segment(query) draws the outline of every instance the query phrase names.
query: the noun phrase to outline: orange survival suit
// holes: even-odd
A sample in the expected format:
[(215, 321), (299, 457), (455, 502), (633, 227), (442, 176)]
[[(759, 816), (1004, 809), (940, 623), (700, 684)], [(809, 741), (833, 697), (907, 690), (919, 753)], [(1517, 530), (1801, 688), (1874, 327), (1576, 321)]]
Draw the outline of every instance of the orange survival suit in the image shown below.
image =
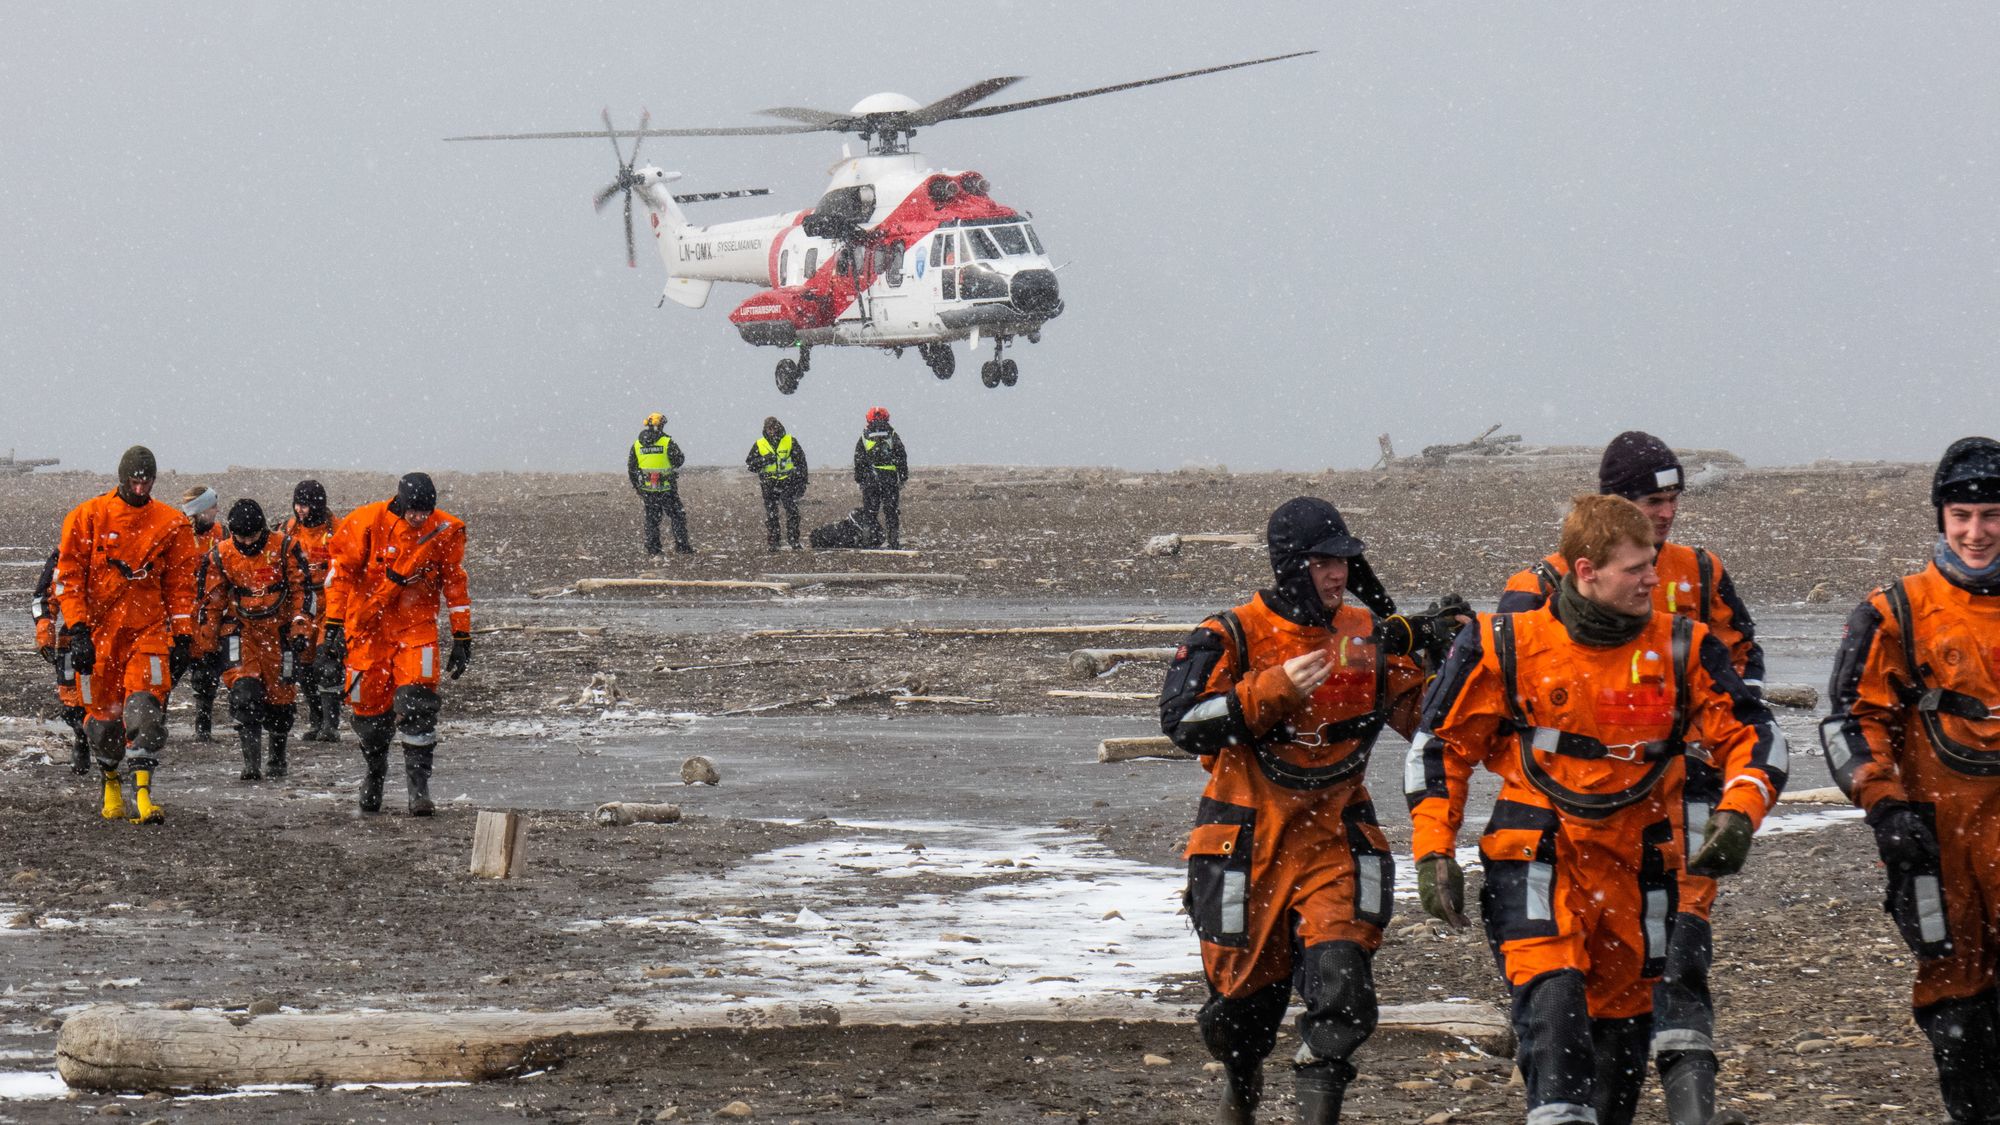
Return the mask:
[(2000, 576), (1980, 582), (1949, 574), (1935, 560), (1924, 571), (1877, 589), (1852, 612), (1830, 682), (1832, 715), (1821, 726), (1827, 761), (1836, 782), (1867, 814), (1890, 878), (1885, 905), (1918, 962), (1912, 1002), (1916, 1021), (1932, 1042), (1944, 1101), (1955, 1122), (2000, 1122), (2000, 896), (2000, 717)]
[[(1308, 1121), (1319, 1104), (1337, 1120), (1340, 1100), (1355, 1071), (1348, 1058), (1374, 1030), (1377, 1014), (1371, 963), (1392, 909), (1393, 861), (1364, 780), (1369, 754), (1384, 725), (1413, 733), (1425, 674), (1407, 658), (1387, 655), (1376, 616), (1364, 607), (1342, 604), (1328, 611), (1305, 571), (1308, 555), (1341, 552), (1355, 571), (1366, 565), (1331, 503), (1302, 497), (1277, 509), (1267, 534), (1277, 584), (1246, 603), (1202, 623), (1179, 647), (1161, 694), (1162, 729), (1183, 749), (1198, 755), (1209, 775), (1185, 853), (1189, 870), (1186, 903), (1199, 939), (1210, 996), (1197, 1017), (1204, 1043), (1225, 1069), (1241, 1112), (1253, 1110), (1261, 1090), (1261, 1062), (1271, 1051), (1293, 990), (1302, 996), (1297, 1084)], [(1282, 666), (1288, 659), (1317, 650), (1326, 651), (1333, 666), (1324, 684), (1302, 698)]]
[(1631, 1120), (1643, 1076), (1655, 982), (1665, 966), (1688, 845), (1682, 798), (1684, 756), (1698, 743), (1725, 779), (1720, 805), (1758, 824), (1780, 794), (1788, 764), (1784, 737), (1759, 699), (1735, 674), (1724, 646), (1704, 625), (1655, 611), (1633, 640), (1600, 648), (1574, 640), (1552, 605), (1518, 614), (1483, 614), (1459, 638), (1425, 706), (1423, 728), (1412, 745), (1405, 780), (1417, 858), (1453, 854), (1472, 770), (1482, 764), (1503, 782), (1479, 846), (1485, 876), (1480, 913), (1514, 999), (1513, 1016), (1532, 1121), (1612, 1123)]
[[(402, 744), (413, 815), (430, 814), (428, 789), (441, 702), (437, 690), (441, 670), (461, 672), (470, 653), (470, 606), (463, 559), (467, 529), (461, 520), (435, 507), (436, 491), (428, 476), (412, 472), (399, 482), (397, 499), (361, 506), (341, 521), (333, 536), (324, 643), (344, 655), (347, 701), (367, 769), (360, 796), (363, 811), (379, 811), (391, 730)], [(440, 659), (437, 620), (441, 602), (448, 612), (454, 641), (449, 667)], [(411, 527), (403, 512), (431, 513), (419, 526)]]
[[(326, 599), (324, 591), (330, 570), (332, 538), (338, 522), (327, 507), (325, 490), (316, 479), (300, 481), (294, 491), (295, 512), (274, 529), (301, 548), (309, 568), (309, 583), (313, 593), (308, 609), (312, 622), (299, 679), (308, 707), (308, 728), (301, 738), (307, 741), (338, 741), (340, 699), (344, 687), (342, 671), (336, 664), (320, 661), (318, 650), (326, 619)], [(297, 505), (307, 505), (314, 523), (307, 523), (296, 514)]]
[(218, 654), (232, 718), (238, 733), (244, 761), (241, 780), (258, 780), (265, 774), (264, 739), (269, 739), (268, 775), (279, 780), (288, 773), (287, 740), (295, 719), (296, 683), (311, 629), (308, 567), (302, 551), (291, 539), (267, 530), (261, 507), (253, 500), (238, 500), (227, 518), (231, 537), (209, 551), (202, 563), (200, 624)]
[(177, 509), (133, 492), (133, 480), (153, 481), (157, 472), (151, 452), (136, 446), (121, 459), (119, 489), (84, 501), (65, 517), (59, 549), (56, 584), (58, 606), (70, 632), (70, 651), (84, 708), (86, 737), (104, 778), (104, 818), (121, 820), (125, 814), (120, 770), (130, 764), (137, 818), (150, 823), (165, 819), (151, 803), (150, 779), (166, 740), (165, 706), (178, 673), (184, 671), (192, 643), (196, 557), (190, 522)]
[[(212, 742), (213, 709), (221, 686), (222, 658), (215, 646), (213, 634), (197, 627), (193, 639), (193, 659), (186, 678), (191, 692), (194, 738), (198, 742)], [(218, 510), (219, 498), (211, 487), (190, 490), (181, 508), (192, 524), (197, 559), (204, 558), (217, 546), (229, 539)]]

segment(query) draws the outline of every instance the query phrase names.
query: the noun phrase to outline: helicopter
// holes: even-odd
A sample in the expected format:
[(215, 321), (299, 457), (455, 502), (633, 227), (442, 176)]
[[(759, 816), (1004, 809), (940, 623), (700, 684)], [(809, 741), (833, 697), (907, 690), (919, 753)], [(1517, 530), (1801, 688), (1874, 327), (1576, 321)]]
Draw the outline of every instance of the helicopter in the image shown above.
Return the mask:
[[(815, 346), (860, 346), (886, 350), (898, 357), (913, 348), (940, 381), (954, 376), (958, 341), (975, 351), (990, 341), (993, 356), (981, 365), (981, 383), (988, 388), (1016, 385), (1020, 367), (1005, 351), (1019, 339), (1038, 344), (1045, 326), (1065, 312), (1055, 266), (1033, 224), (1032, 215), (995, 200), (991, 182), (981, 171), (930, 169), (910, 146), (917, 130), (950, 121), (987, 117), (1315, 54), (1307, 50), (1005, 104), (979, 104), (1023, 80), (1019, 75), (986, 79), (925, 105), (895, 92), (870, 95), (843, 114), (798, 106), (763, 110), (785, 124), (654, 129), (647, 111), (636, 129), (615, 128), (608, 108), (602, 112), (603, 130), (462, 136), (447, 141), (609, 138), (618, 162), (617, 175), (593, 200), (599, 211), (622, 192), (628, 266), (636, 267), (634, 197), (643, 209), (668, 276), (660, 301), (700, 310), (718, 281), (759, 287), (728, 315), (744, 343), (794, 351), (775, 363), (776, 389), (790, 396), (808, 371)], [(826, 190), (810, 209), (699, 226), (689, 221), (684, 205), (770, 194), (763, 188), (676, 194), (668, 190), (683, 174), (636, 162), (646, 137), (768, 136), (820, 132), (853, 134), (867, 147), (859, 157), (845, 146)], [(628, 155), (619, 138), (633, 141)]]

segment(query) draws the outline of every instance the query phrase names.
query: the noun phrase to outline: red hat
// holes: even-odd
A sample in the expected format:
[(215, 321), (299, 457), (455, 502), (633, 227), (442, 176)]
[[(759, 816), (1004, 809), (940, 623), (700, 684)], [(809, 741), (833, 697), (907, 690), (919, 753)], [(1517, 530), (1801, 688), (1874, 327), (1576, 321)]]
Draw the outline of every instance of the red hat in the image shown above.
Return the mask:
[(890, 413), (885, 407), (876, 406), (869, 409), (866, 416), (866, 421), (871, 424), (879, 422), (886, 422), (890, 420)]

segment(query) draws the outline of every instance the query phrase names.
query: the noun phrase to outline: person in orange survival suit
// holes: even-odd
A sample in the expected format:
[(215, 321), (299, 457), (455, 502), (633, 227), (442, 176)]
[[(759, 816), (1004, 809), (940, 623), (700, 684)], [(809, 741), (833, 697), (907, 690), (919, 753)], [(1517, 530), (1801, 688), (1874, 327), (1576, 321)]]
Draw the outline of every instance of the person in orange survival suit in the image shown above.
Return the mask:
[(1831, 715), (1820, 729), (1834, 780), (1866, 814), (1889, 878), (1885, 905), (1918, 961), (1913, 997), (1914, 1018), (1931, 1041), (1944, 1105), (1955, 1123), (2000, 1123), (2000, 840), (2000, 597), (2000, 442), (1978, 436), (1952, 443), (1936, 470), (1931, 491), (1941, 533), (1925, 570), (1876, 589), (1851, 614), (1830, 681)]
[(254, 499), (240, 499), (230, 509), (226, 523), (231, 537), (205, 555), (199, 569), (200, 608), (197, 620), (222, 658), (222, 678), (244, 758), (240, 780), (259, 780), (265, 775), (264, 740), (269, 735), (268, 775), (282, 780), (288, 772), (287, 740), (295, 719), (296, 682), (312, 624), (307, 612), (308, 564), (298, 544), (267, 529), (262, 508)]
[(85, 732), (103, 780), (102, 816), (107, 820), (127, 817), (120, 770), (130, 766), (133, 822), (156, 824), (165, 818), (150, 796), (152, 774), (166, 740), (165, 705), (172, 688), (191, 662), (196, 558), (191, 524), (177, 509), (150, 500), (158, 463), (146, 447), (133, 446), (120, 457), (117, 490), (84, 501), (66, 516), (58, 549), (57, 597), (68, 635), (70, 659), (86, 711)]
[(1205, 621), (1179, 647), (1161, 693), (1162, 730), (1181, 748), (1198, 755), (1209, 776), (1188, 845), (1188, 908), (1199, 936), (1209, 996), (1197, 1019), (1206, 1047), (1226, 1067), (1221, 1121), (1250, 1122), (1261, 1097), (1263, 1060), (1271, 1051), (1294, 987), (1304, 1000), (1295, 1081), (1305, 1122), (1337, 1122), (1345, 1089), (1356, 1073), (1348, 1058), (1373, 1031), (1377, 1016), (1371, 961), (1391, 911), (1394, 866), (1363, 778), (1370, 751), (1384, 724), (1412, 733), (1425, 672), (1407, 656), (1416, 638), (1448, 639), (1461, 622), (1451, 609), (1400, 618), (1333, 504), (1302, 496), (1275, 510), (1266, 532), (1276, 583), (1247, 603)]
[(1723, 644), (1698, 622), (1652, 609), (1653, 541), (1647, 517), (1622, 496), (1579, 496), (1562, 526), (1561, 554), (1572, 566), (1550, 604), (1518, 614), (1483, 614), (1459, 636), (1424, 705), (1424, 726), (1412, 744), (1405, 774), (1421, 900), (1427, 913), (1463, 926), (1463, 875), (1453, 854), (1473, 769), (1482, 764), (1503, 782), (1479, 848), (1486, 876), (1480, 902), (1487, 935), (1513, 996), (1513, 1018), (1531, 1122), (1630, 1123), (1644, 1077), (1655, 985), (1668, 958), (1686, 842), (1682, 803), (1683, 757), (1698, 742), (1724, 776), (1723, 796), (1687, 869), (1712, 878), (1740, 871), (1756, 828), (1782, 791), (1788, 763), (1784, 737), (1758, 696), (1736, 675)]
[[(213, 638), (197, 628), (194, 637), (193, 659), (187, 678), (192, 693), (194, 741), (203, 743), (212, 742), (212, 716), (220, 685), (222, 669), (220, 653), (213, 647)], [(192, 523), (198, 560), (229, 538), (220, 520), (219, 494), (211, 486), (195, 485), (183, 495), (181, 509)]]
[(69, 660), (68, 641), (59, 607), (54, 596), (58, 552), (51, 551), (32, 594), (30, 609), (39, 654), (54, 667), (61, 719), (72, 731), (73, 741), (70, 760), (71, 771), (82, 776), (90, 771), (90, 752), (84, 729), (85, 711), (76, 677)]
[(305, 650), (300, 654), (298, 684), (308, 703), (308, 724), (302, 740), (337, 742), (343, 676), (338, 664), (319, 661), (317, 651), (325, 620), (324, 588), (330, 566), (332, 537), (337, 522), (331, 515), (324, 487), (317, 480), (305, 479), (295, 485), (292, 514), (273, 529), (293, 541), (302, 551), (309, 567), (307, 611), (312, 620)]
[(428, 474), (410, 472), (399, 481), (396, 498), (359, 507), (340, 522), (334, 535), (323, 648), (332, 659), (344, 661), (350, 721), (360, 741), (366, 767), (358, 804), (363, 813), (380, 811), (391, 733), (395, 733), (403, 747), (410, 815), (429, 816), (435, 808), (428, 792), (440, 708), (437, 615), (441, 599), (449, 615), (453, 641), (444, 669), (455, 680), (468, 668), (471, 652), (469, 596), (463, 562), (466, 533), (464, 522), (436, 507), (436, 488)]
[[(1751, 617), (1720, 560), (1708, 551), (1668, 540), (1683, 492), (1683, 468), (1674, 451), (1651, 434), (1632, 430), (1615, 436), (1604, 451), (1599, 470), (1599, 492), (1631, 499), (1648, 516), (1658, 549), (1653, 604), (1655, 611), (1686, 616), (1703, 623), (1729, 650), (1733, 667), (1751, 689), (1761, 692), (1765, 659)], [(1715, 880), (1683, 872), (1679, 882), (1679, 909), (1661, 982), (1656, 990), (1651, 1051), (1661, 1077), (1670, 1125), (1707, 1125), (1713, 1118), (1717, 1062), (1713, 1041), (1713, 1003), (1708, 981), (1714, 951), (1710, 916), (1717, 889)], [(1541, 607), (1556, 591), (1569, 568), (1559, 551), (1511, 577), (1496, 610), (1507, 614)], [(1701, 836), (1721, 794), (1721, 774), (1697, 756), (1685, 758), (1684, 802), (1689, 837)]]

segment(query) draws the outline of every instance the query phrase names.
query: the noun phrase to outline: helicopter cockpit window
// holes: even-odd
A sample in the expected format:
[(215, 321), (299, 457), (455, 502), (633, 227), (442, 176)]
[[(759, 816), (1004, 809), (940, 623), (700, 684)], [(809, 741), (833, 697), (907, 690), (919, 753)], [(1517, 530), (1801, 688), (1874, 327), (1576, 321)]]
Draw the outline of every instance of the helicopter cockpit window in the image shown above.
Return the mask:
[(969, 240), (970, 256), (981, 260), (1001, 257), (1000, 251), (985, 229), (974, 228), (964, 232)]
[(789, 250), (785, 250), (780, 253), (778, 275), (778, 283), (782, 286), (790, 283), (789, 268)]
[(934, 268), (942, 265), (942, 256), (945, 237), (941, 235), (932, 238), (928, 251), (929, 266)]
[(1021, 227), (1009, 225), (992, 227), (991, 232), (997, 239), (1004, 253), (1008, 255), (1026, 255), (1030, 252)]
[(906, 247), (904, 243), (898, 241), (886, 248), (887, 260), (884, 272), (889, 286), (893, 288), (901, 285), (904, 274), (903, 266)]
[(942, 260), (941, 265), (948, 266), (954, 265), (957, 260), (957, 237), (955, 233), (945, 232), (937, 237), (942, 246)]
[(1036, 254), (1045, 255), (1046, 251), (1031, 225), (1024, 225), (1023, 229), (1030, 244)]

